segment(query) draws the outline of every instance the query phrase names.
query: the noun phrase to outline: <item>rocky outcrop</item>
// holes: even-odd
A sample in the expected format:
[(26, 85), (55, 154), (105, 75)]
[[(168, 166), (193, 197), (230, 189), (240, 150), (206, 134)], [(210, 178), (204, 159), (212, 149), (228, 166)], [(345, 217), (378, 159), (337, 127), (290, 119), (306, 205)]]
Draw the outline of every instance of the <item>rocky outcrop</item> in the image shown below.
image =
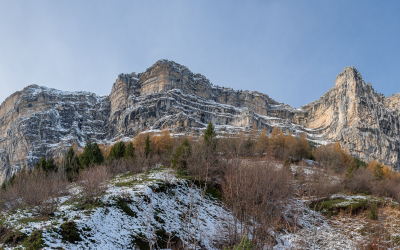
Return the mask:
[(256, 123), (259, 129), (266, 127), (270, 130), (275, 126), (297, 134), (305, 131), (309, 139), (321, 143), (332, 141), (338, 141), (354, 155), (368, 161), (374, 158), (386, 164), (399, 168), (399, 128), (400, 94), (387, 97), (375, 92), (370, 84), (365, 84), (359, 72), (353, 67), (347, 67), (337, 76), (334, 87), (324, 94), (320, 99), (298, 109), (277, 102), (265, 94), (249, 91), (239, 91), (212, 85), (208, 79), (200, 74), (194, 74), (187, 68), (172, 61), (160, 60), (142, 73), (120, 74), (112, 87), (110, 95), (101, 97), (87, 92), (65, 92), (33, 85), (15, 93), (5, 100), (0, 107), (0, 181), (8, 178), (24, 166), (33, 167), (40, 157), (61, 157), (67, 148), (76, 143), (82, 147), (88, 139), (104, 143), (111, 143), (124, 138), (134, 138), (140, 131), (167, 128), (176, 132), (185, 132), (190, 131), (201, 132), (210, 121), (214, 123), (219, 131), (231, 132), (247, 128)]

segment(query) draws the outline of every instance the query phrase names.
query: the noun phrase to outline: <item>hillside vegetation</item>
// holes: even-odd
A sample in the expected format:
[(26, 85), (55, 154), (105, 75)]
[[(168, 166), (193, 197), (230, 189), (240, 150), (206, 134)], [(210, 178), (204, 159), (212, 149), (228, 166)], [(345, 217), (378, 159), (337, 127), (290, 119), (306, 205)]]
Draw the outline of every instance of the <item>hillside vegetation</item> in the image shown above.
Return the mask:
[(0, 195), (1, 218), (0, 223), (0, 240), (4, 249), (16, 247), (28, 249), (79, 249), (86, 248), (113, 249), (300, 249), (315, 248), (376, 249), (395, 248), (400, 246), (400, 210), (400, 175), (391, 168), (374, 161), (367, 163), (353, 157), (341, 148), (338, 143), (317, 146), (308, 141), (305, 134), (298, 137), (283, 133), (276, 126), (270, 134), (265, 130), (259, 131), (254, 127), (248, 133), (244, 132), (218, 137), (211, 122), (201, 137), (183, 136), (172, 137), (169, 131), (139, 133), (133, 141), (117, 143), (111, 146), (88, 142), (83, 150), (72, 146), (61, 161), (42, 158), (33, 170), (25, 169), (2, 184)]

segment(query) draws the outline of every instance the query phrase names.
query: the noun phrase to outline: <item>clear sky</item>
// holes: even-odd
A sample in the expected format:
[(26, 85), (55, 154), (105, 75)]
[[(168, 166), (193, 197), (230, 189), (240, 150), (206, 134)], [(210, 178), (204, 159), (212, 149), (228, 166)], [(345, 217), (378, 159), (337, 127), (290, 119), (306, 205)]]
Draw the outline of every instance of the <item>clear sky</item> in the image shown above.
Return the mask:
[(387, 95), (400, 92), (400, 1), (353, 1), (349, 0), (299, 1), (225, 1), (221, 0), (181, 1), (141, 1), (21, 1), (0, 0), (0, 102), (15, 91), (22, 90), (26, 85), (35, 84), (70, 91), (81, 90), (90, 91), (102, 95), (107, 95), (119, 73), (141, 72), (160, 59), (168, 59), (184, 65), (194, 72), (203, 74), (217, 85), (263, 92), (278, 101), (298, 107), (317, 99), (334, 85), (335, 76), (345, 67), (353, 65), (359, 70), (365, 82), (370, 82), (377, 91)]

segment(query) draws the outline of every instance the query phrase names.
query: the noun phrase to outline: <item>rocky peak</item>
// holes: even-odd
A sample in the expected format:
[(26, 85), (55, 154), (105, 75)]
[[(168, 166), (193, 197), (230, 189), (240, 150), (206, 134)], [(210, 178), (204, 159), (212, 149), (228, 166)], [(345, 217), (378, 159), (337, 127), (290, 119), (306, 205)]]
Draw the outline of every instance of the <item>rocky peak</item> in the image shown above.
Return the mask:
[(349, 67), (345, 67), (342, 72), (338, 74), (335, 80), (335, 88), (341, 93), (345, 95), (349, 95), (353, 100), (356, 100), (357, 104), (360, 100), (360, 98), (364, 98), (371, 99), (375, 102), (383, 102), (384, 95), (380, 94), (375, 91), (370, 83), (365, 84), (364, 80), (359, 72), (353, 65)]

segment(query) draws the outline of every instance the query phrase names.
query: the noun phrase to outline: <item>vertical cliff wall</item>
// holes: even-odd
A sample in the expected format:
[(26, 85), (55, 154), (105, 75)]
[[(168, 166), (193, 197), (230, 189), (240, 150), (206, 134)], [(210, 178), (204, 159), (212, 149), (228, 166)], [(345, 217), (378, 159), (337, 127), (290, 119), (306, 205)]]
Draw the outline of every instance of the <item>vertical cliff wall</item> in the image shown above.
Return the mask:
[(83, 146), (88, 139), (104, 143), (112, 143), (126, 137), (133, 138), (143, 130), (168, 128), (174, 132), (202, 131), (210, 121), (216, 124), (217, 129), (221, 131), (235, 131), (251, 127), (255, 122), (259, 129), (266, 127), (270, 130), (275, 126), (296, 134), (306, 132), (309, 140), (322, 143), (338, 141), (354, 155), (367, 161), (374, 159), (386, 164), (399, 168), (399, 128), (400, 94), (387, 97), (375, 92), (371, 84), (364, 82), (359, 72), (353, 67), (346, 67), (335, 79), (334, 86), (319, 99), (298, 109), (277, 102), (265, 94), (215, 86), (203, 75), (192, 73), (187, 67), (168, 60), (160, 60), (142, 73), (120, 74), (112, 87), (110, 95), (101, 97), (89, 92), (66, 92), (33, 85), (15, 93), (5, 100), (0, 107), (0, 181), (8, 178), (24, 166), (31, 167), (42, 157), (61, 157), (67, 148), (74, 143)]

